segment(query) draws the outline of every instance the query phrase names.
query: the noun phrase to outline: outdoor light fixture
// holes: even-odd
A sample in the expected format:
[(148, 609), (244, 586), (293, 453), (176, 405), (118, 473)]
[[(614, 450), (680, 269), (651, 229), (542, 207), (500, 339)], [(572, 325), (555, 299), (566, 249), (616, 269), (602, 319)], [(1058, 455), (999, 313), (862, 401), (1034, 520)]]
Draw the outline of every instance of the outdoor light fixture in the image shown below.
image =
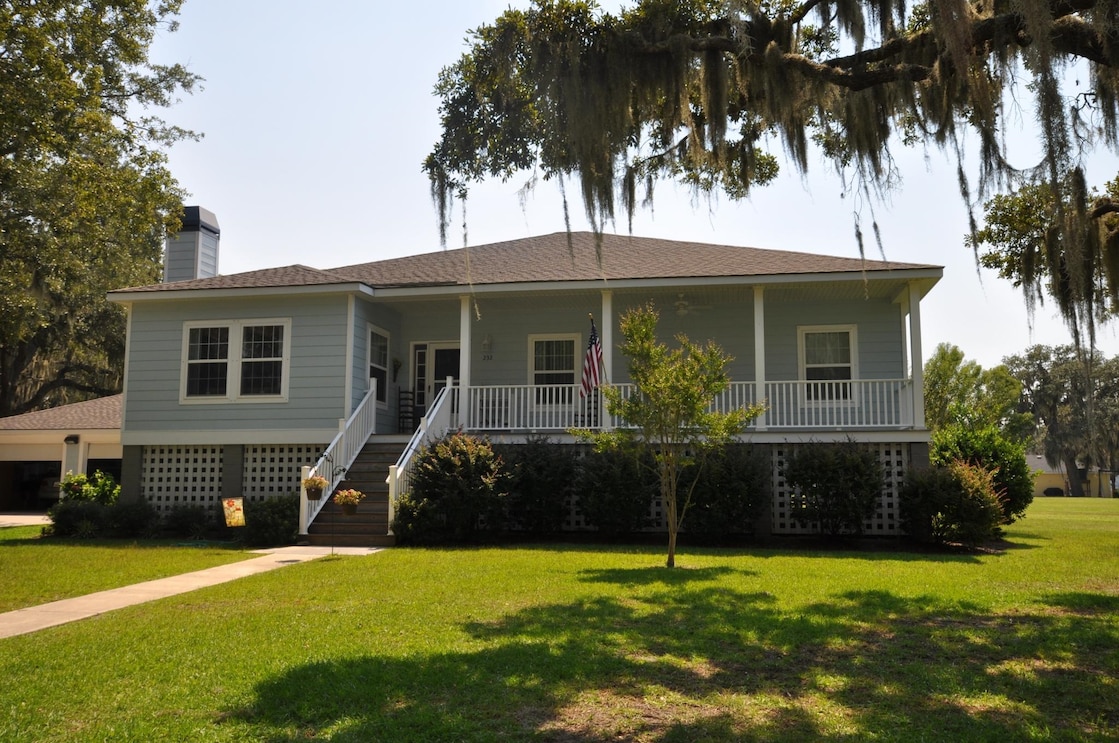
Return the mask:
[(481, 343), (481, 349), (483, 353), (487, 354), (492, 351), (492, 336), (488, 333), (483, 336)]

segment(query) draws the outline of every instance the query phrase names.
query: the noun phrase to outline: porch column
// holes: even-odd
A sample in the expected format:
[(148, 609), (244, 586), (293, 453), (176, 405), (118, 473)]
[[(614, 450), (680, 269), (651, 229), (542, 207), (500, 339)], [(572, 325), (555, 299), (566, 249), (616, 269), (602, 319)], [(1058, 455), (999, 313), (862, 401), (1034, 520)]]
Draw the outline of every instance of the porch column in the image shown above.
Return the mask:
[[(613, 375), (613, 363), (612, 365), (614, 343), (613, 338), (613, 324), (612, 291), (604, 289), (601, 293), (601, 320), (599, 324), (600, 340), (603, 356), (603, 367), (605, 375), (604, 383), (611, 384)], [(598, 419), (603, 429), (611, 428), (607, 414), (605, 400), (600, 394), (598, 400), (599, 409), (598, 414)]]
[(919, 291), (916, 282), (910, 282), (908, 291), (909, 295), (909, 318), (911, 342), (910, 354), (912, 371), (914, 429), (925, 429), (923, 377), (923, 355), (921, 341), (920, 304)]
[[(755, 402), (760, 403), (765, 399), (766, 375), (765, 337), (764, 316), (764, 287), (755, 285), (754, 290), (754, 314)], [(767, 417), (765, 411), (755, 420), (756, 430), (764, 432), (767, 428)]]
[[(471, 383), (471, 320), (470, 303), (471, 299), (469, 295), (461, 295), (460, 300), (460, 350), (459, 375), (460, 389), (464, 391), (468, 389)], [(459, 405), (464, 405), (466, 401), (465, 395)]]

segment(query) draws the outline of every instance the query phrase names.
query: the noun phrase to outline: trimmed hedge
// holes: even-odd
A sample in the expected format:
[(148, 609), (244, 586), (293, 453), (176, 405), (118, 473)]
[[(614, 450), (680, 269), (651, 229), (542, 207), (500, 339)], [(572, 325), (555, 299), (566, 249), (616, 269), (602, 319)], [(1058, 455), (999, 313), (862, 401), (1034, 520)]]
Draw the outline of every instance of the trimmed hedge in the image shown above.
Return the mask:
[(867, 447), (849, 441), (840, 443), (811, 443), (799, 448), (787, 459), (784, 470), (785, 480), (800, 491), (792, 500), (795, 519), (803, 526), (816, 524), (821, 534), (832, 537), (847, 534), (861, 535), (864, 521), (874, 517), (885, 483), (882, 464), (877, 453)]
[[(769, 497), (771, 486), (771, 470), (769, 458), (748, 444), (730, 444), (709, 456), (693, 494), (693, 502), (685, 517), (684, 529), (685, 533), (719, 539), (734, 535), (749, 536), (754, 534), (756, 521)], [(690, 471), (684, 477), (691, 478)]]

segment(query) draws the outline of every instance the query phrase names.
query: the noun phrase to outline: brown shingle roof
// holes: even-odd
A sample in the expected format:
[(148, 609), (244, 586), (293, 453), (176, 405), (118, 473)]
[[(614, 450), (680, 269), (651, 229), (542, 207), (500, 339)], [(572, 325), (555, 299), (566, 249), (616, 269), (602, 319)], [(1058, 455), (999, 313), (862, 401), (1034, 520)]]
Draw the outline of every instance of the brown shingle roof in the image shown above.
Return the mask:
[(0, 430), (73, 430), (120, 429), (121, 423), (122, 394), (8, 417), (0, 418)]
[(375, 287), (409, 287), (602, 280), (752, 276), (870, 272), (941, 268), (933, 265), (857, 259), (793, 252), (619, 235), (603, 234), (599, 245), (591, 232), (559, 233), (484, 245), (372, 262), (325, 270), (294, 266), (152, 286), (123, 291), (158, 291), (188, 289), (220, 289), (320, 285), (359, 282)]
[(272, 268), (221, 276), (165, 283), (118, 290), (123, 292), (148, 291), (169, 291), (203, 289), (238, 289), (322, 285), (346, 283), (354, 281), (327, 270), (322, 270), (302, 265), (293, 265), (285, 267)]

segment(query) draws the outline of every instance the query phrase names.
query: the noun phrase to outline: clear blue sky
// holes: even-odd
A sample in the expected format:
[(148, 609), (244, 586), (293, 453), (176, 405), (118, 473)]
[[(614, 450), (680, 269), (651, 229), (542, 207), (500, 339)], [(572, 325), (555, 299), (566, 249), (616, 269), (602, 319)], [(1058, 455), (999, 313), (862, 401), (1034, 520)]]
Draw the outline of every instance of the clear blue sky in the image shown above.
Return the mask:
[[(204, 133), (202, 141), (179, 143), (170, 154), (171, 170), (190, 195), (187, 201), (215, 212), (222, 231), (220, 269), (223, 274), (298, 263), (321, 268), (440, 250), (436, 218), (421, 163), (439, 136), (438, 103), (432, 92), (439, 70), (464, 53), (466, 32), (525, 2), (502, 0), (434, 0), (423, 3), (375, 3), (364, 0), (326, 0), (313, 4), (283, 0), (186, 0), (178, 33), (160, 35), (152, 54), (157, 62), (182, 62), (205, 79), (204, 87), (165, 114), (171, 122)], [(938, 152), (900, 152), (901, 186), (886, 203), (871, 203), (849, 194), (824, 162), (812, 162), (806, 179), (785, 164), (779, 183), (757, 190), (748, 202), (697, 198), (667, 183), (658, 188), (655, 211), (642, 211), (632, 229), (638, 235), (857, 257), (853, 214), (859, 212), (870, 258), (879, 258), (870, 223), (878, 219), (887, 259), (944, 265), (945, 277), (922, 304), (925, 358), (942, 342), (950, 342), (987, 368), (1035, 343), (1068, 343), (1071, 337), (1047, 307), (1039, 308), (1031, 327), (1020, 293), (988, 271), (979, 269), (963, 241), (968, 219), (955, 183), (955, 165)], [(467, 206), (468, 241), (473, 245), (564, 230), (561, 202), (552, 184), (542, 183), (521, 203), (522, 179), (476, 187)], [(1100, 184), (1117, 174), (1116, 158), (1106, 155), (1089, 165), (1089, 182)], [(1111, 326), (1100, 330), (1100, 349), (1109, 356), (1119, 353), (1119, 337)], [(576, 195), (571, 203), (572, 229), (588, 229)], [(461, 212), (452, 230), (450, 248), (463, 245)], [(1033, 128), (1029, 111), (1015, 124), (1027, 133)], [(1032, 140), (1027, 138), (1020, 154), (1023, 166), (1029, 162)], [(613, 229), (624, 234), (629, 227), (622, 221)]]

